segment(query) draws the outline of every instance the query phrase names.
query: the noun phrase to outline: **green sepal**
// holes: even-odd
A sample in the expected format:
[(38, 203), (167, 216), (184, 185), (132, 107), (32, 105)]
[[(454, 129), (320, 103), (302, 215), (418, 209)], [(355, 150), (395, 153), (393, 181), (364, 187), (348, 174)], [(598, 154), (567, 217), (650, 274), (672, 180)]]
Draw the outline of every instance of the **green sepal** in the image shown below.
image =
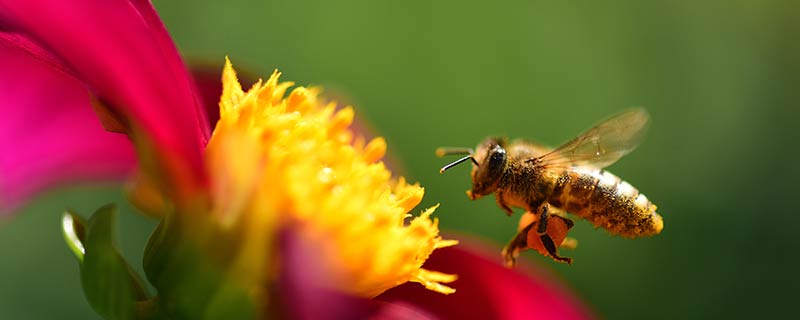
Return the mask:
[(158, 288), (162, 273), (169, 267), (171, 258), (175, 256), (175, 252), (178, 246), (181, 242), (179, 238), (181, 231), (178, 222), (174, 213), (167, 213), (161, 220), (150, 236), (145, 247), (143, 258), (143, 264), (145, 275), (148, 281)]
[(144, 258), (144, 270), (148, 280), (158, 291), (160, 307), (163, 313), (173, 318), (202, 319), (251, 319), (257, 317), (257, 308), (250, 287), (233, 280), (237, 276), (230, 274), (231, 265), (235, 260), (239, 242), (229, 239), (237, 236), (222, 230), (216, 225), (194, 220), (187, 222), (174, 213), (164, 216), (152, 234), (145, 249)]
[[(106, 319), (130, 319), (139, 318), (140, 306), (147, 298), (146, 292), (139, 278), (121, 255), (115, 244), (116, 234), (116, 207), (112, 204), (99, 208), (85, 224), (75, 213), (67, 212), (62, 219), (62, 226), (65, 238), (69, 246), (79, 259), (82, 284), (86, 298), (95, 311)], [(84, 248), (82, 256), (80, 248)]]

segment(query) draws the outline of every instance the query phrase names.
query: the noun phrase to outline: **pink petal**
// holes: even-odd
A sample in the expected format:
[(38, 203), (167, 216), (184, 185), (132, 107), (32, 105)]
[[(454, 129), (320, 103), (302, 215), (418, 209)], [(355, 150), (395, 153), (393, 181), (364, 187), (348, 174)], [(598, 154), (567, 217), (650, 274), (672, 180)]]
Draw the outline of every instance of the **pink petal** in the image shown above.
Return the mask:
[(9, 213), (31, 196), (44, 189), (69, 182), (80, 181), (119, 179), (127, 175), (136, 162), (131, 142), (124, 135), (105, 132), (89, 103), (89, 96), (85, 87), (71, 75), (67, 69), (34, 42), (20, 35), (0, 32), (0, 69), (4, 70), (0, 81), (0, 181), (0, 215)]
[[(222, 89), (221, 75), (224, 61), (220, 60), (218, 65), (214, 65), (205, 63), (201, 64), (194, 64), (190, 63), (191, 74), (198, 94), (201, 105), (205, 111), (210, 128), (214, 128), (219, 118), (219, 105)], [(258, 79), (243, 70), (237, 69), (237, 76), (243, 88), (248, 88), (254, 84)]]
[[(403, 303), (389, 303), (372, 299), (367, 299), (350, 296), (333, 290), (325, 284), (330, 284), (328, 276), (320, 266), (314, 244), (305, 242), (288, 228), (279, 234), (279, 245), (281, 256), (280, 274), (276, 285), (277, 293), (272, 297), (278, 300), (274, 305), (278, 307), (277, 313), (279, 318), (300, 319), (435, 319), (433, 315), (415, 306)], [(275, 318), (277, 314), (273, 313), (265, 318)]]
[(500, 263), (499, 249), (492, 255), (481, 254), (475, 247), (462, 242), (459, 246), (436, 250), (425, 265), (426, 269), (458, 274), (459, 279), (450, 284), (458, 291), (451, 295), (444, 295), (427, 290), (417, 283), (408, 283), (389, 290), (375, 299), (387, 302), (409, 304), (445, 319), (586, 319), (593, 318), (586, 308), (571, 294), (564, 288), (553, 281), (553, 276), (534, 268), (526, 269), (519, 266), (514, 270), (503, 267)]
[[(194, 82), (200, 98), (201, 104), (206, 111), (209, 127), (214, 128), (219, 118), (219, 103), (222, 92), (221, 75), (222, 66), (216, 67), (196, 66), (192, 66), (191, 70)], [(248, 86), (242, 85), (246, 88)]]
[[(204, 109), (211, 128), (214, 128), (219, 119), (219, 105), (222, 89), (221, 75), (224, 61), (220, 60), (218, 64), (200, 63), (189, 63), (192, 76), (199, 98)], [(237, 66), (237, 77), (243, 88), (249, 88), (260, 79), (245, 69)]]
[(51, 0), (19, 1), (15, 0), (0, 0), (2, 11), (0, 25), (31, 36), (63, 61), (89, 89), (146, 134), (147, 141), (153, 142), (162, 165), (168, 166), (166, 172), (173, 175), (174, 182), (189, 192), (204, 188), (206, 181), (202, 157), (202, 151), (209, 136), (208, 122), (196, 96), (191, 80), (176, 49), (150, 3), (143, 0), (79, 0), (73, 1)]

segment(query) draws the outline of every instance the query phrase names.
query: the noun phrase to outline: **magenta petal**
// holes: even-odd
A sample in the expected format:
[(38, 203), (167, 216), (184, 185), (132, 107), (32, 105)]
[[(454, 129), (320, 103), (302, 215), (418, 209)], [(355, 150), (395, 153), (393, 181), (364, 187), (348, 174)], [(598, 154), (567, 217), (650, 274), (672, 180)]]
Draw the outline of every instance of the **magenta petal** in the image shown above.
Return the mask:
[[(206, 63), (202, 64), (190, 63), (191, 72), (193, 79), (201, 104), (205, 110), (211, 128), (215, 127), (220, 115), (219, 105), (222, 89), (221, 72), (223, 68), (222, 61), (215, 65)], [(243, 88), (248, 88), (258, 81), (258, 77), (252, 75), (241, 68), (237, 68), (237, 77)]]
[(119, 113), (125, 116), (154, 143), (163, 163), (171, 167), (168, 171), (179, 184), (188, 188), (205, 186), (205, 172), (202, 160), (202, 152), (210, 132), (204, 112), (200, 106), (190, 78), (177, 51), (149, 1), (139, 0), (77, 0), (73, 1), (51, 0), (0, 0), (2, 8), (0, 25), (32, 37), (64, 61), (82, 82), (88, 85), (92, 93), (100, 97)]
[(221, 66), (213, 68), (202, 66), (192, 66), (191, 70), (194, 82), (200, 98), (201, 104), (206, 110), (207, 118), (211, 129), (215, 127), (220, 115), (219, 107), (219, 103), (222, 92), (221, 73), (222, 68)]
[(451, 285), (457, 289), (456, 293), (447, 296), (427, 290), (415, 283), (408, 283), (391, 289), (375, 299), (393, 303), (406, 303), (427, 311), (443, 319), (582, 319), (593, 318), (584, 306), (572, 295), (541, 270), (519, 268), (512, 270), (501, 266), (499, 253), (488, 256), (477, 253), (474, 246), (467, 250), (465, 243), (455, 247), (440, 249), (433, 254), (425, 265), (427, 269), (457, 274), (459, 278)]
[(76, 181), (119, 179), (127, 175), (135, 164), (135, 155), (130, 141), (123, 135), (106, 132), (91, 108), (86, 88), (74, 78), (55, 60), (33, 42), (19, 35), (0, 32), (0, 69), (4, 71), (0, 81), (0, 171), (0, 215), (8, 213), (31, 196), (48, 187)]
[(270, 310), (274, 312), (265, 318), (276, 318), (276, 312), (281, 318), (296, 319), (433, 319), (435, 316), (415, 306), (404, 303), (397, 304), (351, 296), (333, 290), (325, 284), (333, 283), (322, 269), (318, 260), (316, 245), (305, 242), (289, 229), (283, 231), (279, 238), (281, 257), (280, 273), (277, 284), (276, 305), (278, 310)]

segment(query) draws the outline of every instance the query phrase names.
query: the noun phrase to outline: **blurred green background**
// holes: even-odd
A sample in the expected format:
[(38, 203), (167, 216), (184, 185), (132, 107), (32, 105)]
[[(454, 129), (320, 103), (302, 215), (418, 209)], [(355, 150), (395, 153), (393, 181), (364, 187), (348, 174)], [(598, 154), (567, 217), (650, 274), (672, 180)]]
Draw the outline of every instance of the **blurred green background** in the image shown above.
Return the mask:
[[(472, 202), (463, 193), (469, 187), (468, 166), (458, 167), (441, 176), (436, 170), (450, 159), (437, 159), (432, 152), (439, 146), (473, 146), (490, 133), (529, 138), (552, 146), (566, 141), (598, 121), (625, 108), (644, 106), (652, 115), (652, 126), (644, 144), (609, 169), (634, 185), (656, 203), (665, 220), (665, 231), (654, 238), (631, 240), (611, 236), (581, 220), (571, 234), (581, 242), (577, 250), (561, 252), (575, 259), (573, 266), (557, 264), (531, 252), (523, 258), (552, 270), (604, 319), (744, 318), (789, 317), (800, 288), (798, 259), (800, 218), (795, 205), (800, 176), (797, 164), (800, 89), (800, 8), (795, 1), (504, 1), (468, 3), (463, 1), (408, 1), (384, 3), (373, 1), (161, 1), (154, 3), (184, 56), (220, 65), (227, 54), (237, 66), (265, 75), (279, 67), (285, 80), (324, 85), (329, 94), (356, 106), (357, 115), (388, 140), (390, 153), (405, 167), (406, 176), (427, 188), (422, 207), (440, 203), (441, 228), (482, 238), (500, 246), (513, 235), (518, 215), (508, 219), (490, 198)], [(0, 309), (5, 319), (96, 318), (82, 296), (77, 265), (61, 239), (58, 215), (66, 205), (85, 213), (111, 200), (121, 204), (122, 246), (129, 260), (140, 269), (142, 248), (154, 222), (133, 212), (113, 185), (57, 191), (40, 197), (18, 216), (0, 224)]]

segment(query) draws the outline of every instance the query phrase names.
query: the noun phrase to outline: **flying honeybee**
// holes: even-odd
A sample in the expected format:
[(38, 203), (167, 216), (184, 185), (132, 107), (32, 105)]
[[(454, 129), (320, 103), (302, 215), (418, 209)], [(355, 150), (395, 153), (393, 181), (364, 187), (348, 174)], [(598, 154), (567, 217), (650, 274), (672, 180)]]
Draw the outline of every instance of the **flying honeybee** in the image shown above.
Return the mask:
[(636, 109), (621, 113), (595, 126), (572, 140), (553, 150), (528, 142), (519, 140), (508, 143), (503, 138), (487, 138), (474, 150), (466, 148), (437, 148), (437, 155), (465, 154), (467, 155), (441, 168), (442, 173), (454, 166), (469, 160), (474, 164), (471, 174), (473, 188), (466, 193), (472, 200), (494, 193), (498, 205), (511, 216), (513, 207), (523, 208), (526, 212), (518, 233), (502, 251), (507, 265), (512, 266), (521, 249), (532, 248), (560, 262), (571, 263), (572, 259), (560, 256), (556, 248), (574, 246), (574, 242), (565, 236), (574, 223), (566, 217), (565, 211), (588, 220), (596, 226), (604, 228), (613, 234), (631, 238), (658, 234), (663, 228), (663, 218), (655, 212), (656, 206), (636, 189), (616, 176), (601, 169), (610, 165), (637, 147), (641, 141), (650, 118), (644, 110)]

